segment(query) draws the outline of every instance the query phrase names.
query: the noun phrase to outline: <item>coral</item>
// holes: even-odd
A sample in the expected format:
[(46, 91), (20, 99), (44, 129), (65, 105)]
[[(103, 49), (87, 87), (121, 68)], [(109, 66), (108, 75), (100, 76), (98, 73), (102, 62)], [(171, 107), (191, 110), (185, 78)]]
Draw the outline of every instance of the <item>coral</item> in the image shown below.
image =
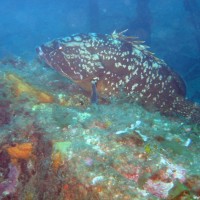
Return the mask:
[(11, 74), (7, 74), (6, 78), (13, 83), (13, 87), (14, 93), (16, 96), (20, 96), (23, 93), (25, 93), (32, 97), (33, 97), (40, 103), (53, 103), (54, 101), (54, 100), (53, 96), (45, 92), (35, 88), (16, 75), (9, 73)]
[(140, 166), (136, 166), (131, 164), (126, 164), (128, 165), (124, 165), (121, 170), (120, 168), (118, 169), (116, 169), (119, 173), (127, 179), (137, 182), (138, 182), (139, 179), (141, 175), (141, 168)]
[(23, 159), (27, 160), (27, 159), (31, 158), (33, 149), (33, 147), (32, 143), (24, 143), (22, 144), (15, 144), (15, 146), (10, 146), (6, 149), (11, 158), (12, 161), (15, 162), (19, 160), (17, 159)]
[(151, 178), (147, 180), (147, 181), (144, 186), (144, 189), (148, 190), (147, 191), (160, 198), (167, 198), (170, 191), (174, 186), (174, 183), (177, 182), (183, 183), (185, 181), (186, 171), (183, 167), (173, 164), (169, 163), (168, 164), (165, 159), (164, 161), (166, 165), (167, 164), (167, 167), (162, 169), (161, 169), (151, 176)]
[(146, 188), (146, 190), (159, 198), (167, 198), (168, 196), (169, 191), (173, 188), (174, 184), (171, 182), (164, 182), (157, 180), (158, 181), (154, 181), (150, 179), (150, 180), (147, 181), (144, 187), (145, 190)]

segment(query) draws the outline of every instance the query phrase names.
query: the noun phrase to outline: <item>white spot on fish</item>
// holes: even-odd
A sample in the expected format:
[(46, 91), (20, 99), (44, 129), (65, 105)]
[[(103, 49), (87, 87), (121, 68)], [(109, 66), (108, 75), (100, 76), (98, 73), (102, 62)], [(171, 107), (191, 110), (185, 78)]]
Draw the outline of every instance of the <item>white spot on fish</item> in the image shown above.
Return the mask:
[(135, 90), (135, 89), (138, 85), (138, 83), (136, 83), (132, 86), (131, 90)]
[(154, 62), (152, 65), (152, 67), (158, 69), (156, 68), (160, 68), (160, 65), (158, 63)]
[(130, 79), (129, 80), (129, 76), (125, 76), (125, 82), (128, 83)]
[(121, 64), (120, 62), (116, 63), (115, 62), (115, 67), (118, 68), (122, 65)]
[(93, 54), (92, 57), (93, 60), (99, 60), (99, 56), (97, 54)]
[(146, 60), (143, 64), (143, 65), (146, 69), (148, 66), (148, 62)]
[(138, 68), (136, 68), (136, 69), (133, 73), (133, 75), (137, 75)]
[(91, 44), (87, 42), (86, 44), (85, 42), (85, 46), (88, 47), (86, 48), (91, 47)]

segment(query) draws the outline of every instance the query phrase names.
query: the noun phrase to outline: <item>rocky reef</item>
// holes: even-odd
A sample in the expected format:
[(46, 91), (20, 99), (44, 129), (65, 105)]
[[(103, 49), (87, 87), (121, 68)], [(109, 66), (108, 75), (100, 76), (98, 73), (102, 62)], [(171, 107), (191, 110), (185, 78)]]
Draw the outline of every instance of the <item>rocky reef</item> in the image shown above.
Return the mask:
[(121, 99), (113, 99), (109, 105), (102, 102), (98, 105), (91, 105), (89, 96), (76, 85), (34, 60), (29, 62), (22, 61), (23, 67), (16, 68), (12, 63), (1, 63), (0, 74), (0, 164), (0, 199), (4, 200), (11, 199), (18, 199), (33, 200), (37, 199), (80, 200), (103, 200), (107, 199), (114, 200), (130, 200), (134, 199), (143, 200), (165, 199), (169, 200), (190, 199), (200, 199), (200, 173), (199, 168), (200, 158), (198, 154), (200, 150), (199, 144), (200, 140), (199, 136), (200, 129), (199, 125), (190, 125), (180, 119), (163, 117), (157, 112), (148, 112), (138, 105)]

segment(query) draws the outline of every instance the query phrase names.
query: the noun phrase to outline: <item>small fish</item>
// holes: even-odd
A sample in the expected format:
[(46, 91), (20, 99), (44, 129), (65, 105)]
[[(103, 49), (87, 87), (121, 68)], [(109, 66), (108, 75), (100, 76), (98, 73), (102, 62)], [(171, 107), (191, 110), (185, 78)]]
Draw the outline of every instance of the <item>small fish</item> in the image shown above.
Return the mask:
[[(99, 97), (106, 99), (114, 96), (117, 97), (123, 93), (127, 97), (131, 98), (135, 102), (139, 103), (146, 108), (153, 108), (153, 110), (158, 110), (164, 115), (183, 116), (188, 120), (190, 120), (195, 123), (200, 123), (200, 107), (197, 105), (185, 99), (186, 89), (184, 82), (179, 75), (169, 68), (163, 60), (159, 59), (151, 53), (143, 43), (135, 38), (123, 35), (124, 32), (118, 33), (116, 31), (111, 34), (112, 35), (91, 33), (87, 34), (76, 34), (63, 38), (54, 40), (40, 46), (36, 50), (40, 58), (53, 68), (76, 83), (86, 91), (92, 93), (91, 102), (97, 102), (97, 92)], [(90, 83), (95, 78), (99, 79), (94, 85)]]

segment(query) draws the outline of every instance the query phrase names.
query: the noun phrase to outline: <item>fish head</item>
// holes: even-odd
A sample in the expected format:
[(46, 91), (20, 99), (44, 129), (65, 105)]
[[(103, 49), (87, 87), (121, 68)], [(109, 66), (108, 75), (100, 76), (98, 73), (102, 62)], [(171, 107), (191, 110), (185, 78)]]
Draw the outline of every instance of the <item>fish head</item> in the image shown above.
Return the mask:
[(51, 67), (60, 73), (73, 81), (79, 81), (79, 80), (84, 78), (81, 72), (81, 68), (79, 67), (78, 66), (80, 62), (77, 58), (76, 50), (72, 47), (65, 44), (60, 40), (56, 40), (49, 42), (42, 45), (36, 48), (36, 52), (37, 52), (40, 59), (42, 60)]
[(108, 96), (109, 87), (106, 91), (107, 85), (107, 80), (106, 76), (104, 63), (102, 62), (101, 58), (98, 53), (99, 49), (98, 44), (98, 37), (95, 37), (95, 35), (90, 35), (78, 34), (76, 35), (51, 41), (40, 46), (36, 50), (39, 57), (43, 60), (50, 66), (60, 73), (79, 85), (81, 87), (88, 92), (92, 92), (92, 86), (91, 82), (95, 79), (98, 80), (97, 85), (97, 90), (100, 96), (104, 97)]

